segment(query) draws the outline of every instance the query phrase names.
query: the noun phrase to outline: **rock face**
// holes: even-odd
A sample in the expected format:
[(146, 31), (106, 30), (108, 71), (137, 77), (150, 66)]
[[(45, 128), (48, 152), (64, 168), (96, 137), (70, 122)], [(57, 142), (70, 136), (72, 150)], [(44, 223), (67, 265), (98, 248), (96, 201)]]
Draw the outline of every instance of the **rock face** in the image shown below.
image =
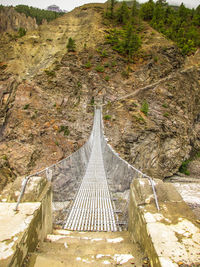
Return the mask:
[[(184, 72), (178, 72), (172, 75), (169, 79), (162, 81), (155, 86), (150, 87), (145, 90), (139, 90), (137, 95), (128, 97), (128, 98), (120, 101), (116, 101), (113, 105), (108, 107), (106, 112), (117, 119), (110, 121), (107, 125), (107, 134), (110, 138), (112, 144), (116, 145), (116, 150), (132, 164), (150, 175), (157, 178), (163, 178), (172, 175), (177, 172), (182, 162), (189, 157), (193, 150), (200, 150), (199, 127), (199, 111), (200, 105), (199, 100), (200, 86), (198, 81), (200, 74), (200, 69), (193, 68)], [(145, 100), (148, 104), (149, 111), (146, 116), (142, 111), (142, 106)], [(116, 134), (113, 136), (113, 131)]]
[(38, 28), (35, 18), (28, 17), (27, 18), (25, 14), (19, 14), (18, 11), (17, 13), (13, 7), (4, 7), (0, 9), (0, 32), (4, 32), (17, 31), (21, 27), (26, 29), (27, 30), (33, 30)]
[[(162, 179), (177, 172), (182, 162), (189, 157), (190, 153), (200, 149), (199, 115), (200, 109), (199, 97), (200, 89), (199, 79), (200, 75), (199, 65), (199, 51), (193, 58), (185, 60), (174, 44), (150, 28), (147, 24), (143, 24), (143, 42), (141, 56), (133, 63), (129, 63), (122, 57), (111, 49), (109, 45), (105, 43), (105, 33), (108, 28), (102, 23), (103, 5), (99, 4), (81, 6), (46, 25), (41, 25), (38, 29), (28, 33), (17, 41), (12, 41), (6, 36), (0, 37), (0, 99), (1, 103), (0, 116), (0, 155), (6, 155), (11, 170), (18, 175), (25, 175), (42, 169), (69, 155), (83, 145), (89, 136), (91, 130), (93, 118), (93, 103), (101, 102), (105, 103), (103, 110), (105, 117), (105, 131), (110, 143), (120, 155), (130, 163), (152, 176)], [(69, 36), (76, 41), (76, 53), (67, 53), (66, 47)], [(145, 113), (144, 108), (145, 101), (147, 108)]]

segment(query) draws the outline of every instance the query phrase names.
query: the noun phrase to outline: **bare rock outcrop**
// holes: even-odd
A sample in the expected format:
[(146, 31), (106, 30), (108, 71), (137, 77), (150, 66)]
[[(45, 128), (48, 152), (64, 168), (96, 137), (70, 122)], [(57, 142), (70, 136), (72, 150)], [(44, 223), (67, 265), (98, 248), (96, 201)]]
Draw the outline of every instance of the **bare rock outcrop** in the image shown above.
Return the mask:
[(0, 10), (0, 32), (5, 32), (18, 31), (18, 30), (20, 27), (25, 29), (29, 31), (29, 30), (33, 30), (38, 28), (38, 26), (35, 18), (28, 17), (24, 14), (16, 12), (14, 8), (12, 7), (2, 7)]

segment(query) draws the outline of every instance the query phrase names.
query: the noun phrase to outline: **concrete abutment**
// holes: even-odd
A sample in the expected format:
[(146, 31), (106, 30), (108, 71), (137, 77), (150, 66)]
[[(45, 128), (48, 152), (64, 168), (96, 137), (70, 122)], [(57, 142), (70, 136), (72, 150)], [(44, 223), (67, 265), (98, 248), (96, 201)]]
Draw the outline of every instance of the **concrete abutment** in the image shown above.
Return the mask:
[[(32, 177), (32, 183), (33, 187), (28, 198), (28, 189), (24, 200), (28, 199), (28, 202), (24, 202), (20, 204), (18, 210), (14, 211), (16, 206), (16, 202), (1, 202), (0, 205), (0, 267), (15, 267), (22, 266), (23, 262), (25, 258), (29, 252), (34, 252), (39, 243), (42, 242), (47, 235), (52, 232), (52, 194), (51, 185), (49, 182), (42, 180), (45, 178), (36, 177)], [(31, 197), (33, 188), (37, 188), (38, 191), (33, 198)], [(12, 198), (8, 196), (8, 199)], [(37, 202), (35, 202), (37, 196)], [(32, 201), (29, 199), (32, 198)], [(4, 201), (6, 200), (4, 197)]]
[(138, 243), (149, 257), (152, 267), (173, 267), (185, 264), (184, 266), (199, 266), (200, 262), (200, 257), (199, 253), (200, 249), (200, 228), (196, 217), (178, 193), (173, 185), (164, 183), (160, 180), (155, 180), (156, 187), (160, 208), (159, 213), (155, 207), (155, 204), (151, 186), (147, 179), (138, 178), (133, 180), (130, 191), (129, 214), (129, 223), (128, 228), (132, 241)]

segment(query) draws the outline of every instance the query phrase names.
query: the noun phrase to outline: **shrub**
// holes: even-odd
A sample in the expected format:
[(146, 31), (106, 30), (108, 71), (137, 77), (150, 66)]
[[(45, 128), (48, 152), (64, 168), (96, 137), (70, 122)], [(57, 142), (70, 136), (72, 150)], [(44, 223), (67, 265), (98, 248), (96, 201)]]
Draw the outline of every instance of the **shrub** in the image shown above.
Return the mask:
[(104, 116), (104, 120), (110, 120), (111, 119), (111, 115), (108, 115), (108, 114)]
[(3, 70), (5, 70), (7, 67), (7, 65), (5, 64), (1, 65), (0, 64), (0, 69)]
[(111, 63), (111, 67), (113, 67), (117, 66), (117, 62), (116, 61), (112, 61)]
[(94, 105), (95, 101), (94, 100), (94, 96), (92, 96), (92, 98), (90, 102), (91, 105)]
[(108, 57), (108, 54), (106, 50), (105, 49), (101, 52), (101, 56), (105, 58)]
[(2, 159), (4, 160), (8, 160), (8, 159), (7, 155), (3, 154), (5, 155), (2, 155)]
[(70, 133), (69, 128), (68, 130), (68, 126), (61, 125), (59, 129), (59, 133), (62, 132), (64, 132), (64, 136), (68, 136)]
[(103, 73), (105, 70), (103, 66), (99, 65), (97, 65), (95, 69), (98, 73), (99, 72)]
[(30, 104), (26, 104), (23, 108), (25, 110), (27, 110), (29, 108)]
[(161, 106), (164, 108), (168, 108), (168, 104), (165, 103)]
[(90, 61), (89, 61), (83, 66), (86, 66), (84, 67), (88, 69), (91, 68), (92, 65)]
[(186, 175), (190, 175), (190, 172), (187, 170), (188, 166), (189, 162), (190, 164), (190, 160), (187, 160), (183, 162), (182, 163), (179, 169), (179, 172), (184, 173)]
[(128, 70), (124, 70), (124, 72), (123, 70), (121, 74), (122, 76), (123, 77), (127, 79), (129, 78), (129, 74)]
[(82, 86), (81, 82), (78, 81), (77, 84), (78, 88), (81, 88)]
[(66, 45), (68, 52), (75, 52), (76, 47), (75, 40), (74, 40), (70, 37), (68, 40), (67, 47)]
[(144, 101), (142, 104), (142, 106), (140, 110), (142, 111), (140, 112), (142, 112), (147, 116), (148, 116), (149, 106), (148, 102), (145, 100)]
[(55, 145), (59, 146), (59, 145), (58, 141), (55, 141)]
[(19, 37), (22, 37), (26, 35), (26, 29), (21, 27), (18, 29), (18, 33)]
[(162, 115), (165, 117), (169, 117), (169, 113), (167, 112), (166, 112)]
[(48, 70), (45, 70), (45, 72), (48, 76), (53, 77), (55, 77), (56, 76), (55, 71), (51, 70), (52, 71)]
[(110, 78), (107, 74), (105, 77), (105, 81), (109, 81), (110, 79)]
[(107, 61), (104, 65), (105, 68), (108, 68), (110, 66), (108, 62)]

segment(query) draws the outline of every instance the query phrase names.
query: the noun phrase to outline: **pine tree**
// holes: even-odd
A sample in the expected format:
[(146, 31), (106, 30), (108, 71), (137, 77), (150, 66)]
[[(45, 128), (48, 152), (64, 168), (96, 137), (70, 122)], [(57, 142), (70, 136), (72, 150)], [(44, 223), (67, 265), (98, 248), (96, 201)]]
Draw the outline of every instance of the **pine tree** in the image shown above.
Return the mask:
[(70, 37), (68, 40), (67, 46), (66, 46), (68, 50), (68, 52), (75, 52), (76, 47), (75, 40), (74, 40)]
[(133, 3), (132, 7), (131, 12), (132, 17), (134, 17), (138, 15), (137, 2), (138, 1), (134, 0)]
[(121, 5), (117, 11), (116, 14), (116, 19), (118, 23), (122, 24), (126, 24), (127, 20), (128, 22), (129, 16), (129, 12), (128, 7), (125, 1), (123, 1)]
[(140, 12), (140, 16), (145, 20), (146, 20), (150, 21), (153, 17), (154, 12), (154, 8), (155, 4), (154, 4), (153, 0), (149, 0), (148, 2), (141, 5)]
[(111, 4), (110, 8), (111, 12), (111, 18), (115, 17), (114, 16), (114, 7), (116, 3), (116, 0), (111, 0)]

